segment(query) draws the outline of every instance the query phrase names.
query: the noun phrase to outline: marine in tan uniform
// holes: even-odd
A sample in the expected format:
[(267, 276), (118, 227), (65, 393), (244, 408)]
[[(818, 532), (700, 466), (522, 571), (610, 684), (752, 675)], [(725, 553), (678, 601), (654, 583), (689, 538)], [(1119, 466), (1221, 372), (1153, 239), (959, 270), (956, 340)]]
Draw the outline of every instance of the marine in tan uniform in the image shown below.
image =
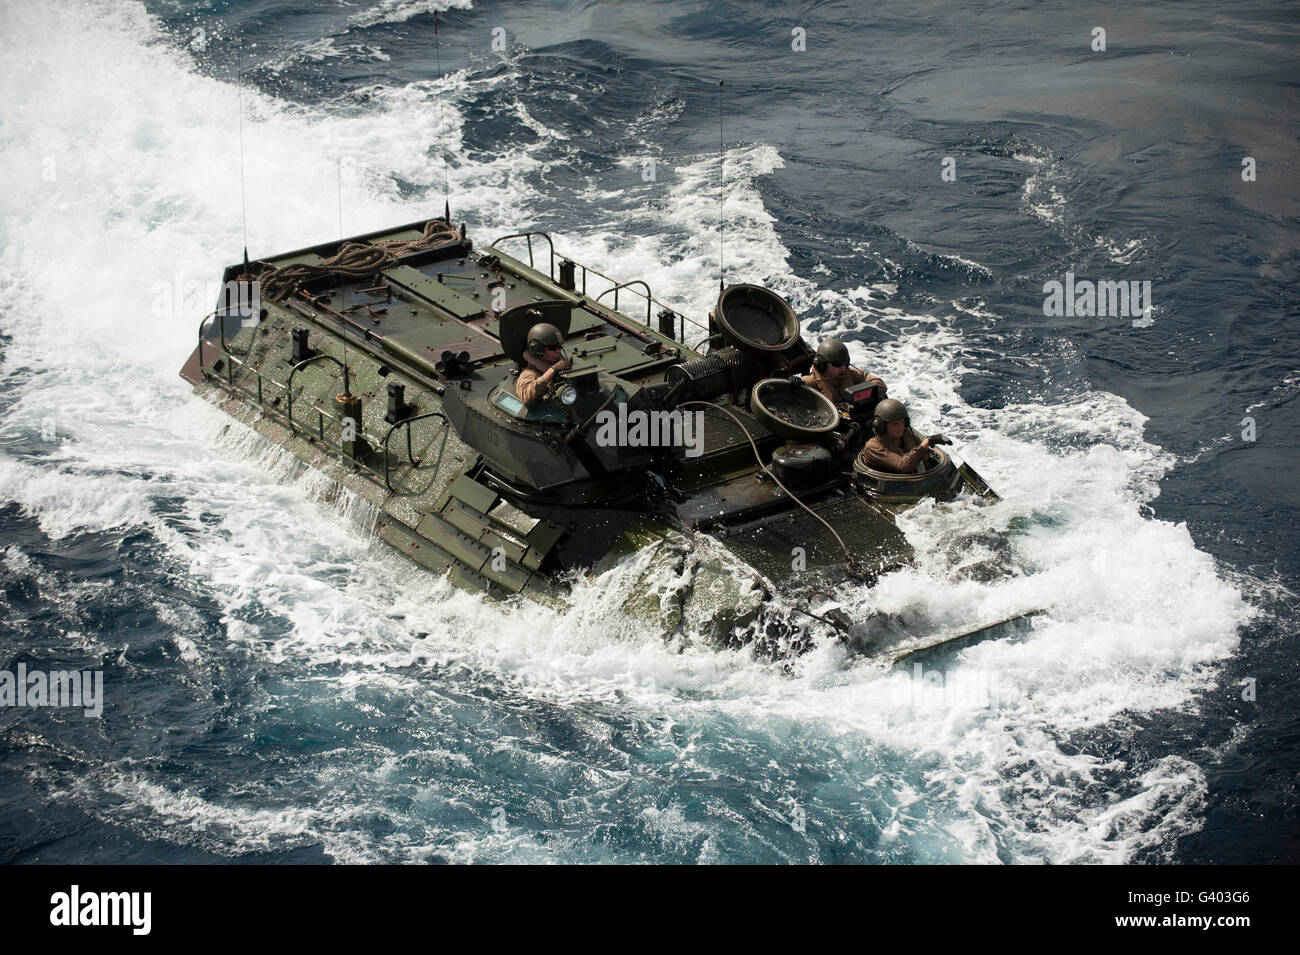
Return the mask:
[(813, 372), (802, 377), (803, 383), (817, 388), (834, 403), (839, 404), (844, 389), (866, 382), (875, 386), (877, 400), (884, 398), (887, 391), (885, 383), (879, 377), (866, 374), (850, 364), (847, 347), (837, 339), (828, 339), (819, 344), (813, 363)]
[(903, 404), (895, 399), (886, 399), (877, 404), (873, 425), (874, 435), (865, 445), (859, 455), (859, 462), (869, 468), (883, 472), (901, 474), (916, 473), (921, 463), (928, 463), (931, 446), (952, 443), (941, 434), (932, 435), (920, 441), (910, 427), (910, 419)]
[(559, 374), (570, 367), (570, 362), (564, 357), (562, 349), (563, 337), (556, 327), (548, 323), (538, 323), (529, 330), (523, 365), (519, 370), (515, 386), (516, 395), (529, 408), (534, 407), (547, 397), (555, 380)]

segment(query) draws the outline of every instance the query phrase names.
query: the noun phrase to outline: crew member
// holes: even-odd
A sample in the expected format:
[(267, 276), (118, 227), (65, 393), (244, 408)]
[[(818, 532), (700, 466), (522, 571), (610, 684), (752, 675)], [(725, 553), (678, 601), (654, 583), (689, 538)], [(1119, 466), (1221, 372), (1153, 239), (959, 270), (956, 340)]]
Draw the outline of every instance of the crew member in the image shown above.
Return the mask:
[(865, 445), (859, 455), (859, 463), (877, 471), (900, 474), (916, 473), (924, 470), (924, 464), (928, 462), (931, 446), (952, 443), (940, 434), (932, 435), (920, 441), (911, 429), (910, 420), (904, 405), (896, 399), (884, 399), (876, 406), (873, 427), (874, 436)]
[(526, 351), (519, 366), (515, 388), (516, 394), (527, 407), (532, 408), (545, 399), (549, 394), (553, 383), (560, 373), (572, 367), (562, 351), (563, 337), (556, 327), (548, 323), (537, 323), (528, 332)]
[(842, 400), (842, 392), (849, 387), (866, 382), (874, 386), (876, 400), (886, 397), (886, 385), (879, 377), (867, 374), (849, 364), (848, 348), (838, 339), (827, 339), (818, 346), (813, 362), (813, 372), (802, 377), (804, 383), (817, 388), (836, 405)]

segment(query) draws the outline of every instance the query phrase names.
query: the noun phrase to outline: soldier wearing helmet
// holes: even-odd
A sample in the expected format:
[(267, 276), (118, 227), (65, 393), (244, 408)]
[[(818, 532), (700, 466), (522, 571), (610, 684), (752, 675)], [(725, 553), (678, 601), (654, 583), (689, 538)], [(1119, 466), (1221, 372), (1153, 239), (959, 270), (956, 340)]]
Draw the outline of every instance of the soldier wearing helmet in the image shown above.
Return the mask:
[(912, 430), (905, 406), (896, 399), (884, 399), (876, 406), (873, 427), (874, 436), (866, 443), (859, 455), (859, 463), (874, 470), (891, 473), (904, 474), (917, 472), (922, 464), (929, 460), (931, 446), (952, 443), (939, 433), (920, 440)]
[(519, 369), (515, 387), (516, 394), (527, 407), (532, 408), (547, 397), (556, 378), (571, 366), (562, 349), (563, 337), (556, 327), (548, 323), (537, 323), (528, 332), (527, 345)]
[(837, 339), (827, 339), (818, 346), (813, 362), (813, 372), (801, 378), (805, 384), (817, 388), (835, 404), (840, 404), (844, 389), (866, 382), (875, 386), (875, 398), (880, 399), (886, 396), (886, 386), (882, 379), (865, 373), (849, 364), (849, 355), (847, 347)]

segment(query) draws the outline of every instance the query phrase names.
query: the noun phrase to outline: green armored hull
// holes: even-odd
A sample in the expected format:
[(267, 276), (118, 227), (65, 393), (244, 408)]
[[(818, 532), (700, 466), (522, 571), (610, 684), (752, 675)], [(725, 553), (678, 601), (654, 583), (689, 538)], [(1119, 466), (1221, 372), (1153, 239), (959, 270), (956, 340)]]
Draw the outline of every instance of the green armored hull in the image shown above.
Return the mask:
[[(643, 282), (621, 283), (558, 256), (545, 233), (506, 236), (481, 249), (443, 218), (227, 267), (223, 298), (200, 326), (198, 344), (180, 374), (204, 397), (376, 506), (378, 534), (421, 566), (498, 599), (518, 595), (562, 606), (576, 576), (620, 568), (634, 576), (623, 609), (659, 618), (666, 629), (735, 639), (773, 593), (805, 591), (854, 574), (868, 581), (911, 555), (889, 507), (853, 474), (852, 457), (864, 438), (862, 416), (801, 392), (790, 378), (808, 369), (812, 355), (787, 304), (765, 289), (740, 285), (725, 289), (707, 324), (678, 316), (654, 300)], [(529, 409), (514, 391), (527, 327), (540, 319), (559, 327), (573, 368), (560, 376), (555, 396)]]

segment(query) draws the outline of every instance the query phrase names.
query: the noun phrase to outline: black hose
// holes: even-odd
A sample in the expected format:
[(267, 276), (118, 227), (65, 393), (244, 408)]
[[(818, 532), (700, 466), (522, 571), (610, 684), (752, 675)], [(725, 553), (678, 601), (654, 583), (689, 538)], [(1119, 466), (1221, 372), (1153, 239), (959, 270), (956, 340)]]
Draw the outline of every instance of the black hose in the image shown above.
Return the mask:
[(711, 403), (691, 400), (681, 403), (678, 408), (695, 405), (721, 412), (729, 417), (742, 431), (746, 436), (754, 453), (757, 464), (781, 489), (787, 496), (806, 511), (826, 528), (839, 544), (845, 557), (846, 570), (853, 579), (865, 581), (871, 576), (860, 568), (841, 537), (830, 524), (789, 490), (763, 462), (754, 439), (739, 418), (726, 409)]

